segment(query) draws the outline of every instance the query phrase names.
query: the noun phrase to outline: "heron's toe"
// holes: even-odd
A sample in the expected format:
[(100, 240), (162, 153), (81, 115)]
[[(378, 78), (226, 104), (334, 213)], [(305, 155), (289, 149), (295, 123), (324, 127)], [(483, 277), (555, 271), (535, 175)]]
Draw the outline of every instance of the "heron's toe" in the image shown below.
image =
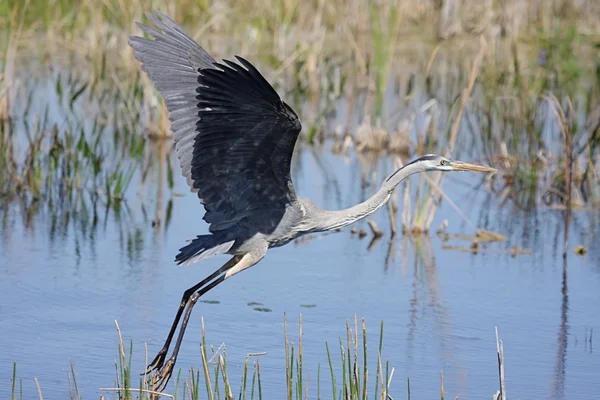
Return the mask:
[(145, 371), (141, 374), (139, 375), (148, 375), (152, 373), (152, 372), (156, 370), (156, 371), (160, 370), (164, 363), (166, 356), (166, 351), (165, 349), (161, 349), (153, 360), (147, 367)]
[(154, 391), (158, 392), (162, 392), (166, 387), (172, 375), (174, 364), (174, 359), (170, 358), (157, 372), (148, 379), (147, 383), (150, 388)]

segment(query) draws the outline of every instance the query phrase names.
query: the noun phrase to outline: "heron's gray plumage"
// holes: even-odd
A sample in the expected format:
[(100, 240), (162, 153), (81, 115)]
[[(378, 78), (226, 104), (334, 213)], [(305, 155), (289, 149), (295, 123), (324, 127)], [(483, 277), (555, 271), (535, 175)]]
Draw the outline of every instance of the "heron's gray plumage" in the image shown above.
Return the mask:
[(179, 265), (189, 265), (204, 259), (220, 254), (226, 254), (231, 248), (235, 242), (235, 240), (225, 240), (215, 235), (212, 234), (208, 235), (199, 235), (187, 245), (181, 248), (179, 254), (175, 257)]
[[(165, 344), (149, 366), (147, 372), (159, 371), (152, 381), (154, 390), (162, 390), (170, 378), (192, 308), (199, 297), (226, 279), (254, 265), (264, 257), (269, 248), (281, 246), (307, 233), (334, 230), (351, 224), (375, 212), (388, 201), (394, 189), (411, 174), (429, 170), (451, 171), (456, 170), (493, 171), (489, 168), (450, 160), (439, 155), (427, 155), (407, 164), (387, 177), (374, 195), (358, 205), (339, 211), (323, 210), (308, 199), (297, 196), (290, 176), (291, 158), (302, 125), (297, 116), (251, 63), (240, 57), (234, 62), (226, 60), (218, 63), (166, 15), (156, 11), (157, 17), (148, 14), (149, 19), (159, 30), (137, 23), (152, 39), (132, 36), (129, 41), (135, 55), (165, 101), (182, 173), (191, 189), (198, 196), (206, 211), (203, 218), (209, 225), (210, 234), (198, 236), (181, 249), (176, 258), (178, 264), (188, 265), (217, 254), (232, 254), (232, 258), (214, 273), (185, 292)], [(165, 365), (166, 355), (182, 315), (183, 320), (173, 353)]]
[(180, 26), (163, 13), (156, 11), (157, 17), (147, 13), (148, 18), (161, 32), (140, 23), (135, 24), (154, 39), (132, 36), (129, 40), (129, 44), (133, 49), (135, 58), (142, 64), (142, 70), (146, 72), (163, 98), (168, 111), (175, 145), (182, 172), (188, 184), (194, 192), (191, 174), (194, 139), (196, 135), (197, 105), (198, 69), (211, 67), (215, 61), (213, 57), (188, 36)]
[(322, 210), (307, 199), (303, 199), (303, 204), (307, 211), (306, 218), (302, 221), (300, 231), (323, 232), (342, 228), (355, 222), (375, 212), (385, 204), (389, 199), (394, 189), (405, 179), (409, 176), (416, 173), (428, 170), (434, 170), (440, 159), (446, 159), (436, 155), (426, 155), (405, 165), (388, 176), (375, 194), (363, 202), (349, 208), (341, 210)]

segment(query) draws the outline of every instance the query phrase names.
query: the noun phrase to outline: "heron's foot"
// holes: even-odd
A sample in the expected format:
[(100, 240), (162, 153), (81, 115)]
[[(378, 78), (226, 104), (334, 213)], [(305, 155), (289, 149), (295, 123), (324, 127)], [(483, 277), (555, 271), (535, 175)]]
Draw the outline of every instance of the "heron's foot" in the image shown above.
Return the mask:
[(147, 369), (140, 375), (148, 375), (152, 373), (152, 372), (156, 370), (157, 371), (161, 369), (164, 363), (168, 349), (166, 348), (162, 348), (157, 354), (153, 361), (147, 366)]
[(147, 383), (151, 390), (158, 392), (162, 392), (166, 387), (172, 375), (174, 364), (175, 366), (175, 358), (171, 356), (166, 362), (157, 372), (148, 379)]

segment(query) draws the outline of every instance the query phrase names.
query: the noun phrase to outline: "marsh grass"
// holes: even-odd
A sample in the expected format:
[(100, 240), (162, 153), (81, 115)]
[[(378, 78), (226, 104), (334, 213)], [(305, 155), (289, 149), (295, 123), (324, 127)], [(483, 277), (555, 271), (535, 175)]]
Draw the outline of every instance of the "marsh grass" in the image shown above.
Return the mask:
[[(470, 18), (466, 4), (457, 16), (462, 33), (440, 41), (435, 29), (423, 29), (441, 24), (444, 11), (433, 2), (377, 1), (357, 4), (323, 1), (313, 3), (245, 0), (231, 4), (207, 2), (152, 2), (152, 6), (171, 15), (218, 58), (238, 54), (250, 58), (300, 114), (305, 127), (300, 141), (312, 146), (326, 146), (333, 137), (335, 149), (345, 153), (352, 147), (374, 166), (382, 158), (390, 170), (389, 159), (399, 154), (402, 162), (430, 151), (498, 166), (500, 173), (482, 180), (483, 188), (521, 207), (597, 207), (600, 200), (600, 181), (597, 168), (598, 137), (594, 114), (600, 100), (593, 88), (600, 83), (600, 57), (597, 53), (598, 36), (593, 34), (600, 12), (592, 4), (567, 1), (562, 9), (533, 9), (516, 0), (507, 8), (477, 11), (500, 16), (490, 20), (488, 30), (468, 29)], [(14, 1), (0, 3), (0, 56), (0, 170), (0, 200), (4, 205), (19, 200), (31, 214), (43, 209), (91, 210), (98, 202), (121, 209), (133, 186), (143, 184), (151, 173), (156, 173), (160, 184), (151, 191), (160, 194), (173, 186), (174, 166), (166, 112), (160, 96), (140, 68), (126, 42), (129, 35), (141, 33), (133, 21), (146, 21), (143, 12), (151, 9), (147, 0), (125, 2), (56, 0), (45, 2)], [(441, 200), (452, 200), (444, 192), (442, 173), (418, 178), (415, 186), (405, 185), (402, 233), (429, 233)], [(553, 95), (564, 110), (574, 150), (568, 171), (563, 161), (568, 152), (560, 135), (562, 123), (552, 115), (545, 97)], [(506, 28), (507, 14), (525, 16), (529, 23)], [(171, 214), (159, 204), (152, 222), (157, 227)], [(396, 231), (394, 215), (399, 201), (396, 197), (389, 208), (393, 235)], [(566, 176), (571, 180), (568, 206), (565, 188)]]
[[(280, 367), (285, 370), (285, 381), (280, 383), (285, 386), (288, 400), (305, 400), (324, 397), (333, 399), (356, 400), (376, 399), (391, 400), (390, 385), (394, 376), (394, 368), (384, 356), (383, 348), (384, 336), (384, 321), (380, 323), (375, 365), (368, 362), (371, 358), (367, 345), (367, 330), (364, 318), (360, 320), (355, 315), (352, 321), (346, 321), (345, 334), (332, 347), (326, 340), (324, 347), (327, 357), (327, 366), (317, 365), (316, 374), (311, 365), (306, 365), (303, 357), (302, 330), (302, 315), (299, 316), (298, 343), (294, 343), (288, 335), (286, 317), (284, 313), (284, 338), (285, 364)], [(115, 360), (115, 387), (99, 388), (101, 400), (112, 398), (120, 400), (153, 400), (162, 399), (185, 400), (214, 399), (238, 400), (271, 399), (271, 395), (263, 392), (261, 380), (260, 357), (267, 353), (248, 353), (242, 367), (242, 374), (238, 391), (234, 389), (229, 378), (225, 344), (215, 348), (207, 345), (202, 319), (202, 339), (200, 348), (201, 364), (199, 368), (191, 367), (186, 374), (180, 368), (171, 385), (174, 394), (155, 392), (145, 385), (145, 376), (135, 373), (140, 368), (132, 367), (134, 348), (132, 340), (127, 347), (117, 321), (115, 321), (118, 339), (118, 348)], [(493, 397), (500, 399), (506, 398), (503, 344), (496, 329), (496, 344), (500, 389)], [(14, 362), (11, 384), (11, 400), (23, 400), (23, 380), (17, 377), (17, 362)], [(68, 374), (69, 399), (82, 400), (76, 378), (75, 368), (71, 362)], [(440, 370), (440, 396), (445, 399), (444, 372)], [(43, 400), (43, 392), (36, 377), (35, 382), (39, 399)], [(407, 397), (411, 398), (410, 377), (406, 377)]]
[[(101, 392), (114, 394), (118, 400), (169, 398), (196, 400), (201, 398), (212, 399), (263, 399), (263, 391), (261, 382), (260, 357), (267, 353), (249, 353), (244, 362), (239, 389), (234, 397), (234, 390), (227, 371), (227, 358), (226, 349), (223, 345), (216, 349), (207, 345), (204, 323), (202, 318), (202, 339), (200, 348), (201, 368), (190, 368), (188, 375), (183, 375), (181, 370), (177, 373), (173, 390), (175, 394), (153, 392), (145, 383), (147, 376), (141, 376), (138, 382), (134, 382), (131, 364), (134, 343), (130, 343), (128, 352), (118, 324), (115, 320), (118, 336), (118, 356), (115, 361), (116, 379), (114, 388), (99, 388)], [(389, 388), (394, 370), (383, 357), (383, 320), (380, 326), (376, 366), (371, 366), (375, 371), (375, 380), (370, 386), (367, 345), (367, 331), (364, 319), (359, 323), (355, 315), (352, 326), (346, 320), (346, 337), (338, 340), (339, 358), (337, 358), (326, 340), (325, 345), (329, 365), (322, 367), (328, 370), (331, 381), (331, 398), (339, 399), (365, 400), (369, 398), (388, 400), (389, 396)], [(309, 387), (316, 386), (317, 398), (321, 398), (321, 390), (326, 391), (321, 382), (321, 364), (317, 366), (316, 378), (308, 371), (303, 358), (303, 347), (302, 314), (299, 318), (299, 332), (297, 345), (288, 336), (286, 315), (284, 313), (284, 326), (285, 376), (285, 385), (288, 400), (301, 400), (309, 398)], [(75, 374), (73, 369), (72, 375), (74, 383)], [(16, 365), (13, 376), (16, 376)], [(257, 360), (250, 364), (251, 359)], [(341, 369), (341, 376), (337, 375)]]
[[(364, 177), (382, 163), (389, 169), (421, 154), (438, 151), (499, 167), (499, 174), (482, 179), (482, 186), (500, 199), (522, 208), (545, 206), (560, 210), (597, 209), (600, 205), (600, 177), (597, 166), (600, 155), (600, 96), (600, 65), (597, 2), (564, 1), (562, 7), (528, 8), (527, 2), (514, 0), (505, 8), (493, 3), (495, 17), (486, 29), (468, 28), (470, 6), (465, 5), (454, 19), (462, 34), (441, 42), (435, 33), (442, 24), (442, 10), (432, 1), (349, 2), (318, 0), (313, 2), (244, 0), (233, 3), (203, 1), (90, 1), (56, 0), (35, 2), (15, 0), (0, 2), (0, 204), (4, 212), (16, 204), (28, 224), (37, 212), (50, 212), (54, 229), (64, 229), (75, 220), (78, 231), (89, 232), (98, 224), (99, 214), (112, 212), (127, 225), (127, 198), (146, 181), (160, 182), (148, 190), (158, 194), (174, 187), (174, 165), (165, 109), (160, 98), (126, 45), (128, 35), (140, 33), (133, 21), (146, 21), (142, 13), (154, 7), (173, 17), (218, 58), (239, 54), (251, 59), (306, 121), (299, 146), (324, 146), (333, 138), (342, 154), (353, 147), (365, 160)], [(345, 337), (325, 346), (329, 364), (310, 371), (305, 363), (301, 327), (297, 345), (285, 334), (287, 398), (304, 399), (316, 386), (318, 395), (330, 391), (334, 399), (385, 398), (394, 370), (383, 357), (383, 323), (375, 366), (367, 365), (366, 326), (355, 319), (353, 329), (347, 324)], [(239, 387), (228, 379), (226, 349), (207, 345), (203, 327), (200, 368), (178, 373), (173, 398), (233, 398), (267, 398), (261, 387), (260, 355), (247, 355)], [(396, 204), (403, 203), (402, 230), (405, 234), (428, 232), (442, 198), (451, 203), (439, 176), (419, 177), (415, 185), (408, 184), (389, 205), (393, 225)], [(131, 366), (133, 344), (127, 348), (120, 336), (114, 390), (106, 390), (117, 398), (152, 398), (152, 394)], [(133, 255), (140, 249), (140, 231), (127, 231), (124, 242)], [(14, 363), (10, 399), (22, 399), (23, 387)], [(70, 398), (80, 399), (73, 365), (68, 373)], [(503, 240), (481, 230), (465, 217), (477, 240)], [(158, 207), (151, 221), (161, 227), (169, 223), (169, 201), (164, 216)], [(365, 179), (365, 185), (378, 185), (381, 180)], [(478, 41), (480, 33), (487, 44), (484, 50)], [(36, 382), (40, 399), (44, 382)]]
[(15, 360), (13, 363), (13, 369), (11, 385), (11, 400), (21, 399), (23, 398), (22, 385), (22, 379), (18, 379), (19, 387), (19, 395), (17, 398), (17, 364)]

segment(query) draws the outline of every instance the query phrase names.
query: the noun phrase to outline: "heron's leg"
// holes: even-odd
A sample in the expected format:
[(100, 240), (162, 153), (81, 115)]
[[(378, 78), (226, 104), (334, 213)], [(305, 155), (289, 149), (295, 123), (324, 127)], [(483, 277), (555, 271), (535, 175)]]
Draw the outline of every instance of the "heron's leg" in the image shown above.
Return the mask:
[(151, 373), (154, 369), (159, 369), (163, 366), (166, 356), (169, 347), (186, 305), (192, 295), (201, 288), (223, 273), (237, 264), (241, 258), (241, 256), (234, 256), (226, 263), (212, 274), (197, 284), (186, 290), (183, 295), (173, 323), (171, 327), (165, 343), (152, 362), (148, 366), (146, 370), (142, 375)]
[(182, 323), (172, 355), (156, 376), (152, 380), (152, 389), (161, 392), (166, 386), (171, 376), (179, 351), (184, 335), (193, 307), (200, 297), (213, 288), (222, 282), (235, 274), (244, 270), (254, 265), (263, 258), (266, 251), (266, 247), (262, 254), (254, 253), (248, 253), (238, 259), (239, 261), (224, 274), (220, 276), (209, 284), (192, 294), (187, 303), (187, 307), (184, 314)]

